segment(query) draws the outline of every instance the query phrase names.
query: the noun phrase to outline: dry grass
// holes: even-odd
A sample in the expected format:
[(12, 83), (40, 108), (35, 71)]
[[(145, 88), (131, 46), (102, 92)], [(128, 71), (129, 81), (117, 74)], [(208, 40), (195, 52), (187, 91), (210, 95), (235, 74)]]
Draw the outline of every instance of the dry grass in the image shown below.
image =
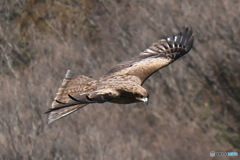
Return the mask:
[[(240, 2), (232, 0), (192, 1), (187, 0), (181, 1), (156, 0), (142, 1), (107, 1), (87, 0), (76, 1), (70, 0), (50, 1), (23, 0), (15, 1), (11, 0), (0, 2), (0, 89), (0, 159), (6, 160), (19, 159), (98, 159), (102, 160), (113, 159), (159, 159), (164, 160), (183, 159), (209, 159), (209, 151), (240, 151), (240, 114), (240, 85), (239, 59), (240, 24), (239, 15)], [(150, 102), (148, 106), (141, 104), (122, 105), (110, 104), (98, 104), (90, 105), (78, 112), (51, 125), (47, 125), (47, 116), (43, 114), (49, 107), (66, 71), (71, 68), (79, 73), (98, 78), (108, 70), (111, 66), (136, 55), (158, 39), (181, 30), (184, 26), (193, 26), (196, 41), (190, 53), (178, 61), (152, 76), (144, 85), (150, 91)], [(231, 159), (228, 157), (217, 157), (217, 159)]]

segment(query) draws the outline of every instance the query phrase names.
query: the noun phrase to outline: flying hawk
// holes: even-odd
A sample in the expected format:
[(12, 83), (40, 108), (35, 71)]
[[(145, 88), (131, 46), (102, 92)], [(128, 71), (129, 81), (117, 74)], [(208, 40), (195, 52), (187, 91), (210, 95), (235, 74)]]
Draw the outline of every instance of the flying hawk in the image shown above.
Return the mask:
[(147, 91), (142, 87), (142, 85), (146, 79), (161, 68), (165, 67), (179, 58), (189, 52), (193, 45), (194, 39), (191, 28), (186, 28), (184, 31), (172, 36), (170, 36), (155, 43), (137, 56), (127, 61), (121, 63), (115, 66), (111, 69), (104, 75), (98, 80), (93, 79), (89, 77), (81, 75), (75, 75), (72, 71), (68, 70), (61, 86), (59, 89), (50, 109), (45, 113), (50, 113), (48, 119), (50, 123), (74, 112), (88, 104), (95, 103), (101, 103), (108, 102), (121, 104), (125, 104), (139, 102), (147, 102), (149, 95)]

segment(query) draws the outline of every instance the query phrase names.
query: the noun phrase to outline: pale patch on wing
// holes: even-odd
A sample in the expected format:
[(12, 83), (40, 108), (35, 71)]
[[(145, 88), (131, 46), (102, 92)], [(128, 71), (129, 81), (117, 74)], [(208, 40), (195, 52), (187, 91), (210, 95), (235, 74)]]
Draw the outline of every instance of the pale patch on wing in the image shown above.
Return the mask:
[(167, 58), (161, 57), (156, 57), (158, 58), (153, 57), (149, 57), (149, 58), (144, 59), (138, 62), (136, 62), (131, 66), (133, 67), (138, 66), (140, 65), (145, 67), (141, 67), (144, 68), (151, 68), (153, 64), (155, 66), (152, 68), (160, 68), (168, 64), (168, 63), (172, 60)]
[(154, 58), (155, 57), (151, 57), (147, 58), (133, 64), (131, 68), (128, 68), (130, 73), (131, 70), (132, 73), (136, 73), (140, 74), (141, 71), (142, 76), (146, 77), (149, 76), (144, 74), (152, 74), (150, 73), (154, 72), (167, 65), (171, 62), (171, 59), (166, 58), (162, 57)]
[(140, 55), (146, 55), (157, 54), (157, 52), (156, 51), (151, 49), (152, 48), (149, 48), (147, 49), (143, 52), (140, 53)]
[(117, 75), (133, 75), (139, 78), (140, 80), (140, 84), (145, 81), (145, 79), (149, 77), (152, 74), (161, 68), (167, 65), (172, 62), (172, 60), (168, 58), (160, 57), (154, 58), (156, 57), (148, 57), (150, 58), (143, 59), (140, 61), (133, 63), (131, 67), (125, 68), (117, 73)]
[(160, 40), (156, 43), (152, 44), (152, 46), (151, 46), (139, 54), (142, 55), (156, 55), (160, 53), (163, 53), (169, 50), (170, 47), (168, 43), (165, 39), (162, 39)]

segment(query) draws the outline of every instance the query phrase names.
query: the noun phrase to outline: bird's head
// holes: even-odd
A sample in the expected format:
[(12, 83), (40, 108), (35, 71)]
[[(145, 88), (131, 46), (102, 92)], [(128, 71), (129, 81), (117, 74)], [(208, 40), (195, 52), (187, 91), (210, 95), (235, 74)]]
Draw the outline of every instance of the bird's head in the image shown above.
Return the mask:
[(138, 88), (134, 95), (135, 95), (135, 98), (137, 102), (143, 102), (148, 103), (149, 94), (148, 93), (145, 89), (141, 87), (142, 88)]

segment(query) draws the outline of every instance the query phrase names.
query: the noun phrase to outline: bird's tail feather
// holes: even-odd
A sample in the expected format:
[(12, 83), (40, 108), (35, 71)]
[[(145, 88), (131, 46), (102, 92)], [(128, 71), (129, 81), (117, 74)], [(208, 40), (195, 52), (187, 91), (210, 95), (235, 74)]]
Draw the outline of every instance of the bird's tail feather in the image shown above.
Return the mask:
[(88, 104), (83, 104), (79, 105), (72, 106), (65, 108), (61, 108), (50, 112), (48, 119), (48, 122), (49, 124), (55, 121), (68, 115), (82, 108)]

